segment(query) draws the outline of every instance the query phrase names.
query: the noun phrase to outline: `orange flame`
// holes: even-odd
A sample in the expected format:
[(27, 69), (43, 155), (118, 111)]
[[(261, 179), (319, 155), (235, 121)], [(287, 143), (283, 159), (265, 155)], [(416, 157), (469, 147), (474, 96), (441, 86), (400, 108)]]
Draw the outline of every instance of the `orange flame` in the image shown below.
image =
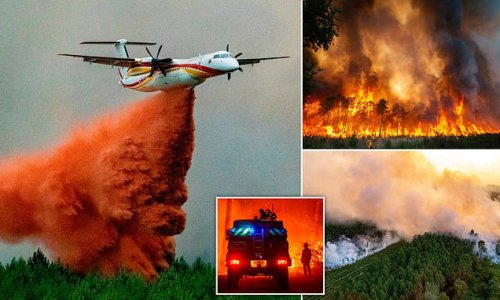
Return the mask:
[(346, 96), (339, 95), (322, 100), (310, 96), (306, 98), (306, 102), (304, 106), (303, 117), (304, 122), (303, 131), (304, 136), (318, 136), (338, 138), (356, 137), (361, 138), (390, 137), (424, 137), (447, 136), (465, 136), (478, 135), (486, 133), (498, 133), (499, 131), (488, 125), (475, 124), (464, 120), (465, 109), (463, 94), (451, 110), (440, 109), (438, 116), (428, 119), (421, 115), (415, 115), (398, 103), (391, 103), (386, 100), (386, 106), (380, 104), (381, 98), (377, 101), (373, 90), (360, 89)]

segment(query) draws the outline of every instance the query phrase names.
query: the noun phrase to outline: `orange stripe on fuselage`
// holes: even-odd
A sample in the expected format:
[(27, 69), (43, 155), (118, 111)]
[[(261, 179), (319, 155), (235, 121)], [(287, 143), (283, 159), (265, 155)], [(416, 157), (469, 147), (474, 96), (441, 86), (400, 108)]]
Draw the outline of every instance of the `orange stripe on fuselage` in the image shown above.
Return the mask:
[(154, 77), (155, 76), (148, 77), (150, 76), (146, 76), (135, 82), (130, 84), (126, 84), (122, 82), (120, 83), (125, 87), (135, 89), (143, 87), (143, 86), (151, 81)]

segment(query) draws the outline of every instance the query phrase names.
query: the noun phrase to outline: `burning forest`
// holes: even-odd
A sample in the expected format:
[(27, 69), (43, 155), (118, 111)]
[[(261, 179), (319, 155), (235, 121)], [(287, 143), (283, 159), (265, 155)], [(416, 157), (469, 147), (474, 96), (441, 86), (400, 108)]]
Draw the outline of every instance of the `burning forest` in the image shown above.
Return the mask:
[(335, 16), (338, 32), (333, 44), (316, 51), (305, 43), (304, 54), (304, 65), (313, 77), (309, 92), (305, 96), (303, 114), (303, 137), (369, 138), (465, 137), (500, 133), (500, 75), (499, 44), (500, 36), (499, 3), (492, 1), (395, 1), (357, 0), (334, 2), (339, 11)]
[(173, 236), (182, 232), (185, 225), (185, 214), (181, 207), (188, 197), (185, 177), (190, 166), (194, 143), (194, 122), (193, 117), (194, 91), (180, 91), (172, 94), (160, 93), (132, 104), (112, 114), (101, 116), (87, 125), (76, 130), (60, 145), (53, 150), (42, 153), (5, 158), (1, 161), (0, 182), (0, 239), (14, 243), (27, 239), (44, 245), (54, 259), (60, 259), (62, 263), (78, 273), (96, 270), (110, 276), (122, 269), (141, 274), (148, 278), (156, 277), (158, 271), (168, 268), (175, 254), (175, 242)]

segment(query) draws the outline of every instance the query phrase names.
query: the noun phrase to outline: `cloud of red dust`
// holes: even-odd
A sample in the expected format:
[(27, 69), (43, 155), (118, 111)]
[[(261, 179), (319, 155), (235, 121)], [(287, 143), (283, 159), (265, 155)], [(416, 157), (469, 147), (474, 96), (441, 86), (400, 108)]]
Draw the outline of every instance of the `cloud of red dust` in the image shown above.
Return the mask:
[(134, 103), (116, 112), (100, 117), (73, 131), (65, 141), (53, 150), (42, 153), (6, 158), (0, 161), (0, 239), (14, 243), (26, 239), (43, 243), (54, 259), (59, 258), (72, 269), (81, 272), (98, 270), (105, 274), (113, 274), (122, 269), (139, 273), (149, 278), (154, 277), (159, 270), (167, 268), (175, 253), (175, 244), (173, 236), (183, 231), (186, 218), (181, 206), (187, 199), (188, 193), (185, 181), (194, 148), (194, 130), (193, 109), (195, 97), (193, 91), (182, 90), (167, 94), (160, 93)]

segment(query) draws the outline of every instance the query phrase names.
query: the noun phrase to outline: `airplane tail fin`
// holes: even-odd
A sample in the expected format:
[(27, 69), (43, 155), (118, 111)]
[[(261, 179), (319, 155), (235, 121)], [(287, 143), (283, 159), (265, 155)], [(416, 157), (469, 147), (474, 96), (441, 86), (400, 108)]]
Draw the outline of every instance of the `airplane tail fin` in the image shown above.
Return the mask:
[[(118, 57), (123, 58), (127, 58), (129, 57), (126, 45), (143, 46), (154, 45), (157, 43), (143, 42), (132, 42), (128, 41), (125, 39), (119, 39), (121, 40), (113, 41), (87, 41), (79, 43), (81, 44), (90, 44), (103, 45), (110, 44), (114, 46), (115, 50), (115, 55)], [(127, 68), (122, 67), (118, 67), (120, 78), (127, 76)]]

